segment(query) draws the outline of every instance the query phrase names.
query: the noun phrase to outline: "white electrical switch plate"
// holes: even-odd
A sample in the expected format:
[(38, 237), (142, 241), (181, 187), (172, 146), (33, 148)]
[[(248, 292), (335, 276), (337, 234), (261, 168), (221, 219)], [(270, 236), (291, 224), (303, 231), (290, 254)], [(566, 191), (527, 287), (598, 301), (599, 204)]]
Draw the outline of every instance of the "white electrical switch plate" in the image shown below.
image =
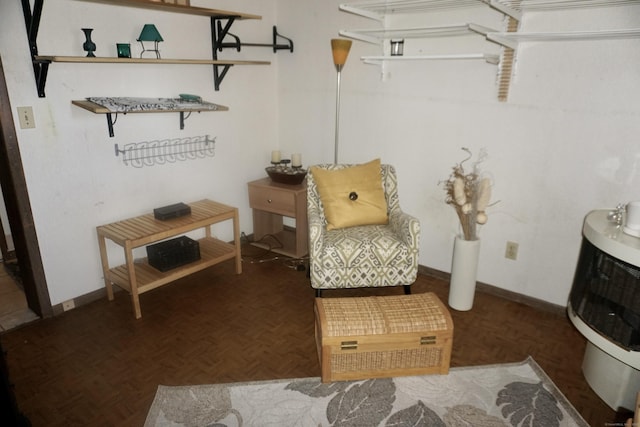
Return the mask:
[(32, 107), (28, 106), (29, 107), (17, 107), (18, 114), (19, 118), (20, 126), (22, 129), (26, 129), (35, 128), (35, 122)]

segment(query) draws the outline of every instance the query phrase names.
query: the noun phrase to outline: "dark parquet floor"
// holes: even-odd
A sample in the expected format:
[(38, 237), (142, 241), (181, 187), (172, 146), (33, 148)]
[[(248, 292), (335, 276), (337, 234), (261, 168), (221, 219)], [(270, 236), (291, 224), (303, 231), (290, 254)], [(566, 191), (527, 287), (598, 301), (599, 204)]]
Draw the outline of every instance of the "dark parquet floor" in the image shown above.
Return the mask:
[[(7, 361), (19, 408), (35, 426), (142, 426), (158, 385), (185, 385), (320, 376), (314, 339), (313, 292), (303, 271), (298, 271), (285, 261), (257, 262), (251, 249), (244, 248), (243, 274), (236, 276), (232, 262), (226, 262), (141, 296), (142, 318), (135, 321), (128, 295), (120, 291), (113, 302), (101, 299), (49, 319), (42, 320), (2, 334), (0, 338), (7, 354)], [(467, 366), (521, 361), (531, 354), (592, 427), (610, 425), (620, 417), (597, 397), (584, 380), (580, 369), (586, 342), (563, 314), (534, 308), (478, 291), (473, 310), (466, 312), (452, 311), (455, 328), (451, 366)], [(412, 292), (434, 292), (446, 303), (449, 288), (446, 281), (420, 274)], [(326, 292), (325, 297), (360, 295), (401, 294), (402, 288)]]

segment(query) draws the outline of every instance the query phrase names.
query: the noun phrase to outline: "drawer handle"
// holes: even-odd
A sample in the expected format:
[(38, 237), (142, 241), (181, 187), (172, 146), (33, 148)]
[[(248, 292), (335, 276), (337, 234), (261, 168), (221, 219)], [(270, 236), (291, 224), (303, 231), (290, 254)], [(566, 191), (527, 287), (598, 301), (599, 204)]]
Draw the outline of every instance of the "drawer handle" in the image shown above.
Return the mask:
[(272, 199), (267, 199), (268, 204), (269, 203), (272, 203)]
[(358, 341), (342, 341), (341, 344), (341, 350), (357, 350), (358, 346)]
[(424, 336), (426, 337), (421, 337), (420, 342), (421, 345), (425, 345), (436, 344), (436, 336)]

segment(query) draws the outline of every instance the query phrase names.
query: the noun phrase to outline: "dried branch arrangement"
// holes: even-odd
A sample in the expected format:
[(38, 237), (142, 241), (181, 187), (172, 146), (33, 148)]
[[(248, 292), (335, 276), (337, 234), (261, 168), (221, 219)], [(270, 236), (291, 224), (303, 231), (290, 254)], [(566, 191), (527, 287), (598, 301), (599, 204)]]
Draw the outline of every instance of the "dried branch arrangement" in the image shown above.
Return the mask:
[(463, 236), (465, 240), (477, 240), (477, 224), (485, 224), (488, 218), (486, 212), (491, 196), (491, 182), (489, 178), (483, 177), (482, 178), (478, 166), (486, 157), (486, 153), (483, 149), (479, 155), (477, 160), (472, 164), (471, 172), (466, 172), (464, 168), (464, 163), (470, 160), (473, 156), (471, 152), (468, 148), (461, 148), (469, 155), (466, 159), (453, 167), (453, 171), (448, 180), (442, 183), (446, 192), (446, 203), (452, 205), (456, 212), (460, 221)]

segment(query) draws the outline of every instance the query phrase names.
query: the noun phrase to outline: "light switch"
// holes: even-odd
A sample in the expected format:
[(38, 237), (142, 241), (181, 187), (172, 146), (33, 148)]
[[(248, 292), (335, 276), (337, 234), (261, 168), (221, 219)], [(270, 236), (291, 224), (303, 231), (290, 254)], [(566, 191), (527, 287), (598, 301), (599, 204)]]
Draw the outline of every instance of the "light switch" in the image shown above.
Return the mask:
[(28, 106), (29, 107), (17, 107), (18, 114), (19, 118), (20, 126), (22, 129), (26, 129), (35, 128), (35, 122), (32, 107)]

